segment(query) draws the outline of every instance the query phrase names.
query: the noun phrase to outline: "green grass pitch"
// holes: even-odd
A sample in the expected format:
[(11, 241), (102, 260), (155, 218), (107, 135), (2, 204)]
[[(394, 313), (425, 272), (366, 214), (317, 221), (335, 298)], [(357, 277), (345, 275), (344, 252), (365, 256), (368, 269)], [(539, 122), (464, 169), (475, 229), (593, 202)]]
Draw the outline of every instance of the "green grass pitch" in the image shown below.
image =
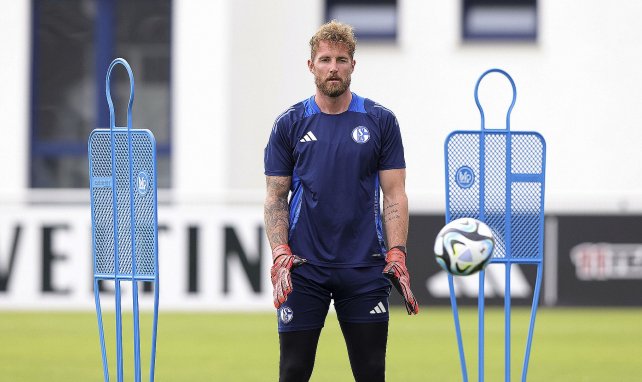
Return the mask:
[[(172, 313), (160, 311), (159, 324), (156, 381), (277, 381), (278, 341), (275, 315), (268, 313)], [(527, 381), (619, 382), (640, 381), (642, 377), (640, 373), (642, 341), (642, 309), (560, 309), (539, 308)], [(96, 317), (93, 313), (45, 312), (0, 312), (0, 380), (13, 382), (50, 381), (103, 381)], [(392, 312), (387, 360), (387, 381), (462, 381), (461, 377), (452, 316), (449, 308), (423, 306), (420, 315), (412, 317), (397, 309)], [(330, 313), (321, 337), (312, 381), (352, 381), (346, 350), (335, 316)], [(489, 307), (486, 311), (486, 362), (485, 381), (504, 381), (503, 330), (503, 309)], [(520, 380), (528, 320), (528, 310), (513, 308), (512, 381)], [(476, 309), (462, 309), (461, 315), (470, 381), (477, 381)], [(143, 379), (148, 381), (150, 314), (141, 316)], [(124, 323), (125, 378), (132, 381), (132, 362), (131, 316), (125, 316)], [(105, 321), (112, 382), (116, 380), (114, 370), (113, 314), (106, 314)]]

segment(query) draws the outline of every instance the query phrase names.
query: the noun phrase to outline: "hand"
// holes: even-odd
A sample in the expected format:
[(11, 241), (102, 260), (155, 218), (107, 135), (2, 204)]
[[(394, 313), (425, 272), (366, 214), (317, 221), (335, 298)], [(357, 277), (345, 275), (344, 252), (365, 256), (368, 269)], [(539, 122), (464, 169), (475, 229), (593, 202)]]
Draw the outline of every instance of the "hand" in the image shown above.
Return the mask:
[(387, 277), (388, 277), (397, 290), (402, 296), (404, 300), (408, 314), (410, 315), (419, 313), (418, 304), (410, 288), (410, 279), (405, 261), (406, 259), (406, 253), (397, 247), (393, 247), (387, 252), (386, 259), (387, 263), (382, 273)]
[(277, 309), (286, 301), (287, 297), (292, 291), (291, 274), (291, 270), (305, 263), (307, 260), (301, 258), (293, 254), (288, 244), (283, 244), (274, 248), (272, 254), (273, 264), (271, 268), (271, 279), (273, 287), (273, 293), (274, 305)]

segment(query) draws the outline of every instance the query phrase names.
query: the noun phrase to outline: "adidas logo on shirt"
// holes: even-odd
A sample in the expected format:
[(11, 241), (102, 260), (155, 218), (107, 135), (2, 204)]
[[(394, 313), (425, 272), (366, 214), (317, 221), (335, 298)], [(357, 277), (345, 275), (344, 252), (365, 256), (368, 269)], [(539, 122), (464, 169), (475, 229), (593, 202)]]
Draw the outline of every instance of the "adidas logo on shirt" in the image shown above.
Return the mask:
[(317, 141), (317, 139), (314, 134), (310, 131), (306, 133), (302, 139), (300, 139), (300, 142), (304, 142)]
[(382, 302), (379, 302), (374, 308), (374, 309), (370, 311), (370, 314), (381, 314), (386, 312), (386, 310)]

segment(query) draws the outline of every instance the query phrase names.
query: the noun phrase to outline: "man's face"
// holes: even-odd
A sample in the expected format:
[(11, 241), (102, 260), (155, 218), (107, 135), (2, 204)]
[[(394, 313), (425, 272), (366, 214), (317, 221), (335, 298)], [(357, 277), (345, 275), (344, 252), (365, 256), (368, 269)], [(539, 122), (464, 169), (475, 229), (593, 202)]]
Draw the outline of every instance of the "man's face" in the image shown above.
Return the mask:
[(350, 56), (346, 45), (339, 43), (334, 43), (326, 41), (321, 41), (318, 46), (315, 57), (311, 60), (307, 60), (310, 71), (314, 74), (316, 87), (325, 95), (331, 97), (337, 97), (343, 94), (350, 86), (352, 73), (356, 62)]

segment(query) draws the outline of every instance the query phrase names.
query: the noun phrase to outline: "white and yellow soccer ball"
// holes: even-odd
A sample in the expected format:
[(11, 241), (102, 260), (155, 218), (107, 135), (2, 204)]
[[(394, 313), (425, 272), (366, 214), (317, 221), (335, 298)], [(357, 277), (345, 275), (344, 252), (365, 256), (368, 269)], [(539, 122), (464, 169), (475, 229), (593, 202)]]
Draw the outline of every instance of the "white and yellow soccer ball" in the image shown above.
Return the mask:
[(437, 263), (445, 270), (453, 275), (464, 276), (473, 274), (485, 268), (490, 261), (495, 244), (495, 240), (491, 230), (485, 223), (473, 218), (461, 218), (452, 221), (444, 226), (440, 231), (436, 238), (434, 248)]

